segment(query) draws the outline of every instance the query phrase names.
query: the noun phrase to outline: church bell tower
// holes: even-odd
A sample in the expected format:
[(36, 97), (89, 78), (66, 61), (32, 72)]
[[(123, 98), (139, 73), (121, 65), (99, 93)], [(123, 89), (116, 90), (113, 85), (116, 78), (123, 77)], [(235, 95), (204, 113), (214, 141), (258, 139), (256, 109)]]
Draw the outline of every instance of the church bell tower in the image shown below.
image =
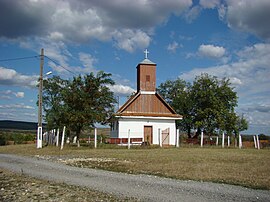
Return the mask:
[(140, 92), (155, 93), (156, 89), (156, 64), (149, 60), (148, 57), (148, 51), (147, 49), (144, 51), (145, 55), (145, 59), (137, 65), (137, 92)]

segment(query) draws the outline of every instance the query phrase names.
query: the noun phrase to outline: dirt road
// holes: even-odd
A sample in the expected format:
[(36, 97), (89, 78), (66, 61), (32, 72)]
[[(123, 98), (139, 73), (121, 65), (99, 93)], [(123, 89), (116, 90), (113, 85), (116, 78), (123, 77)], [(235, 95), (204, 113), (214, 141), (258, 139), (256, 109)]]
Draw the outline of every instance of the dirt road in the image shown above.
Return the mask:
[(184, 181), (176, 180), (145, 175), (133, 175), (106, 171), (93, 169), (88, 169), (73, 167), (58, 163), (35, 158), (4, 154), (0, 154), (0, 167), (18, 173), (22, 173), (37, 178), (44, 179), (56, 182), (63, 182), (67, 184), (86, 187), (103, 192), (119, 196), (130, 197), (134, 197), (141, 201), (270, 201), (270, 191), (262, 190), (255, 190), (237, 186), (211, 183), (204, 182)]

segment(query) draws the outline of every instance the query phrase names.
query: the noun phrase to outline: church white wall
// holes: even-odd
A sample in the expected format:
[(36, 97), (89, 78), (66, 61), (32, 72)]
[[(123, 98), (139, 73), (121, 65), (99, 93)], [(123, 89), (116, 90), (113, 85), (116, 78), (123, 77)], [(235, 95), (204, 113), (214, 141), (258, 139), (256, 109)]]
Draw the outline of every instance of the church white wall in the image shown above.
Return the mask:
[[(124, 138), (128, 138), (128, 132), (130, 129), (130, 138), (144, 138), (144, 126), (152, 126), (153, 134), (153, 144), (159, 144), (159, 137), (158, 130), (160, 129), (161, 131), (170, 128), (170, 135), (169, 144), (171, 145), (175, 145), (176, 131), (175, 120), (161, 119), (154, 119), (148, 118), (150, 119), (124, 118), (120, 118), (118, 124), (118, 131), (114, 131), (113, 130), (112, 137)], [(117, 133), (118, 132), (118, 135), (116, 135)]]

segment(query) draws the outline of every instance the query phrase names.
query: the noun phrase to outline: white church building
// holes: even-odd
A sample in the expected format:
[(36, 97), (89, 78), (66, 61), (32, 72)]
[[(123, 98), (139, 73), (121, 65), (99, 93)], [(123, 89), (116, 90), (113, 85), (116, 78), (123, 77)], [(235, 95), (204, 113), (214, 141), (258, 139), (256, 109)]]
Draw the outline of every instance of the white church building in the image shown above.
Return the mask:
[(176, 145), (176, 120), (182, 119), (182, 116), (177, 114), (174, 110), (156, 91), (156, 64), (151, 61), (147, 58), (147, 49), (145, 52), (145, 59), (137, 65), (137, 92), (115, 113), (111, 129), (111, 143), (127, 143), (128, 137), (130, 137), (131, 143), (138, 143), (145, 142), (148, 144), (160, 145), (162, 141), (162, 145)]

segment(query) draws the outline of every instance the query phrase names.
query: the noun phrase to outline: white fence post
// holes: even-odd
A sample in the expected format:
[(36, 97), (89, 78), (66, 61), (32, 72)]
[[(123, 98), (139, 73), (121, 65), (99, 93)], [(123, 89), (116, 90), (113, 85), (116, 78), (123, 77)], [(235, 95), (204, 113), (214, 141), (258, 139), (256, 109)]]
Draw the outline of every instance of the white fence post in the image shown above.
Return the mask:
[(243, 148), (242, 147), (242, 138), (240, 134), (239, 135), (239, 149)]
[(61, 146), (61, 150), (62, 150), (64, 146), (65, 132), (66, 126), (64, 126), (62, 134)]
[(228, 140), (227, 138), (228, 142), (228, 147), (230, 147), (230, 136), (227, 136)]
[(56, 145), (58, 148), (59, 144), (59, 133), (60, 131), (58, 127), (57, 132), (56, 141)]
[(128, 131), (128, 149), (130, 149), (130, 128)]
[(179, 129), (177, 129), (176, 132), (176, 147), (179, 147)]
[(53, 146), (56, 142), (56, 129), (53, 129), (52, 142)]
[(97, 148), (97, 129), (95, 127), (94, 132), (94, 148)]
[(225, 139), (225, 135), (223, 131), (222, 136), (222, 148), (224, 148)]
[(257, 143), (257, 149), (260, 149), (260, 144), (258, 135), (256, 135)]
[(218, 146), (219, 137), (217, 135), (216, 140), (216, 146)]
[(37, 143), (37, 148), (42, 148), (42, 127), (38, 127), (37, 136), (36, 145)]
[(253, 135), (254, 145), (255, 149), (257, 149), (257, 146), (256, 135)]
[(201, 131), (201, 147), (203, 147), (203, 131)]
[(74, 136), (73, 139), (73, 143), (74, 145), (77, 141), (77, 136)]
[(162, 147), (162, 140), (161, 129), (159, 127), (158, 132), (159, 142), (159, 146)]

